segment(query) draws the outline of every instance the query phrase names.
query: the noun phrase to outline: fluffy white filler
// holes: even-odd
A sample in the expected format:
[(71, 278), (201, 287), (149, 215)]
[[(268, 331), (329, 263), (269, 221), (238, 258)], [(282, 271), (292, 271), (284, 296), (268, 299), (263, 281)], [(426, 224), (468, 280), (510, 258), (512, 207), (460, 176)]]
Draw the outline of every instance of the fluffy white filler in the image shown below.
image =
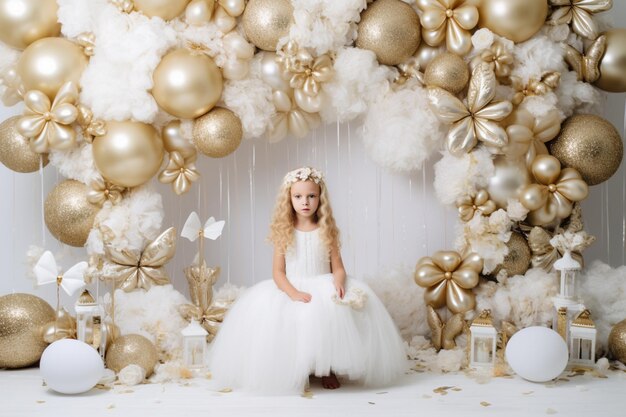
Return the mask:
[(478, 190), (486, 187), (494, 173), (494, 166), (492, 160), (492, 156), (488, 150), (479, 147), (474, 149), (473, 151), (460, 157), (456, 157), (448, 152), (444, 150), (442, 159), (435, 164), (435, 178), (434, 185), (437, 196), (441, 203), (446, 205), (453, 204), (458, 198), (468, 195), (474, 195)]

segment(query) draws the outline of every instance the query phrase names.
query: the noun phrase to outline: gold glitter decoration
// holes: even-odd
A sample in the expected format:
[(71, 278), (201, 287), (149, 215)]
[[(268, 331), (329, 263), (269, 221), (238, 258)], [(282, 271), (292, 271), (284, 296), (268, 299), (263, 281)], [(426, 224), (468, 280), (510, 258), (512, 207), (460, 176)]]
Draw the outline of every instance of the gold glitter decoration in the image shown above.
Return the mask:
[(561, 129), (561, 119), (559, 111), (555, 109), (545, 112), (541, 115), (535, 116), (526, 110), (519, 107), (507, 120), (508, 126), (506, 130), (510, 142), (502, 148), (502, 152), (510, 158), (514, 160), (523, 157), (528, 167), (530, 166), (537, 155), (549, 153), (545, 143), (555, 138), (559, 133)]
[(613, 0), (549, 0), (552, 11), (548, 23), (554, 25), (569, 24), (575, 33), (587, 39), (593, 40), (598, 37), (597, 28), (592, 15), (601, 12), (609, 10), (612, 6)]
[(192, 182), (197, 181), (200, 177), (200, 175), (196, 169), (195, 163), (186, 161), (179, 152), (174, 151), (170, 153), (168, 165), (165, 170), (163, 170), (159, 176), (159, 182), (166, 184), (170, 183), (175, 193), (178, 195), (185, 193), (190, 189)]
[(622, 140), (619, 133), (611, 123), (599, 116), (587, 114), (573, 116), (566, 120), (559, 136), (553, 141), (549, 143), (550, 153), (560, 160), (563, 166), (574, 168), (580, 173), (587, 184), (592, 185), (600, 184), (610, 178), (618, 169), (622, 161), (624, 149)]
[(439, 46), (445, 39), (447, 51), (460, 55), (465, 55), (472, 49), (471, 35), (470, 31), (477, 25), (479, 17), (476, 6), (465, 0), (417, 0), (417, 6), (422, 12), (420, 19), (422, 26), (422, 37), (425, 43), (432, 46)]
[(357, 38), (355, 43), (356, 47), (373, 51), (376, 55), (379, 63), (386, 65), (398, 65), (410, 58), (416, 51), (420, 43), (420, 19), (413, 8), (400, 0), (376, 0), (367, 7), (361, 14), (361, 19), (358, 25)]
[(457, 55), (445, 52), (439, 55), (432, 60), (426, 68), (424, 79), (426, 85), (433, 87), (439, 87), (453, 94), (458, 94), (464, 89), (468, 82), (470, 75), (466, 63)]
[(595, 83), (596, 86), (606, 91), (613, 92), (626, 92), (626, 29), (620, 28), (618, 29), (611, 29), (604, 33), (606, 37), (606, 49), (600, 63), (599, 70), (600, 75), (598, 79)]
[(475, 196), (465, 196), (458, 199), (456, 203), (461, 220), (467, 222), (472, 219), (477, 211), (481, 213), (484, 216), (488, 216), (496, 210), (496, 204), (489, 199), (489, 193), (485, 190), (479, 190)]
[(106, 357), (106, 366), (117, 373), (127, 366), (133, 364), (142, 367), (146, 372), (146, 378), (151, 376), (158, 359), (157, 350), (154, 344), (149, 340), (143, 336), (136, 334), (129, 334), (116, 338), (107, 350)]
[(531, 250), (525, 237), (521, 234), (517, 232), (513, 232), (507, 244), (509, 252), (505, 257), (503, 263), (496, 268), (492, 273), (495, 277), (502, 269), (506, 270), (507, 276), (511, 277), (518, 275), (524, 275), (531, 263)]
[(62, 242), (68, 245), (78, 247), (84, 246), (97, 214), (99, 207), (91, 203), (87, 200), (88, 188), (85, 184), (74, 180), (65, 180), (56, 186), (47, 196), (44, 207), (44, 217), (46, 225), (53, 236)]
[(548, 2), (545, 0), (483, 0), (478, 2), (479, 20), (478, 26), (481, 28), (487, 28), (496, 34), (507, 38), (516, 43), (520, 43), (529, 39), (543, 27), (548, 13)]
[(0, 368), (19, 368), (33, 365), (37, 363), (47, 345), (41, 337), (40, 327), (55, 319), (55, 311), (47, 302), (40, 298), (30, 294), (17, 293), (0, 296)]
[(495, 72), (496, 76), (500, 78), (505, 78), (509, 76), (511, 72), (511, 68), (514, 62), (513, 54), (499, 41), (495, 41), (490, 47), (484, 50), (471, 61), (470, 66), (473, 69), (483, 62), (489, 65), (491, 69)]
[(0, 162), (10, 169), (17, 172), (24, 173), (36, 172), (40, 167), (40, 162), (45, 167), (48, 163), (48, 155), (35, 153), (30, 146), (28, 139), (22, 136), (17, 129), (17, 125), (21, 116), (13, 116), (0, 124)]
[(229, 155), (237, 149), (241, 142), (243, 135), (242, 125), (240, 119), (231, 111), (225, 108), (217, 107), (210, 112), (196, 119), (193, 124), (192, 138), (199, 151), (210, 157), (219, 158)]
[(613, 357), (618, 360), (624, 364), (626, 364), (626, 320), (623, 320), (615, 325), (614, 325), (609, 335), (608, 343), (609, 349)]
[(249, 41), (262, 50), (271, 51), (276, 51), (276, 47), (279, 39), (287, 35), (292, 22), (293, 8), (290, 0), (249, 0), (243, 13), (242, 18), (243, 29)]
[(447, 322), (443, 322), (439, 315), (431, 305), (427, 305), (427, 322), (431, 331), (431, 342), (437, 351), (441, 349), (454, 349), (456, 346), (455, 339), (465, 328), (465, 322), (462, 314), (458, 313), (449, 318)]

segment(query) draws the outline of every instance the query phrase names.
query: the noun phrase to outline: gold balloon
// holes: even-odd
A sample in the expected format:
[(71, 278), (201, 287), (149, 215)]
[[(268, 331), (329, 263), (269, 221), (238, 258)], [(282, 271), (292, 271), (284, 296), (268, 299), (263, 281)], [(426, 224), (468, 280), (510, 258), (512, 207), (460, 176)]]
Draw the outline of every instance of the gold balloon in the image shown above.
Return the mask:
[(66, 338), (70, 338), (75, 339), (77, 334), (77, 328), (76, 319), (69, 314), (64, 308), (60, 308), (56, 314), (56, 319), (43, 326), (41, 331), (43, 339), (46, 343), (51, 343)]
[(95, 219), (95, 217), (100, 208), (96, 205), (89, 203), (87, 197), (89, 190), (87, 186), (79, 181), (71, 180), (65, 180), (56, 186), (47, 196), (44, 207), (44, 217), (46, 225), (53, 236), (62, 242), (71, 246), (80, 247), (84, 246)]
[(557, 158), (564, 166), (576, 169), (588, 185), (595, 185), (603, 182), (610, 178), (618, 169), (622, 161), (624, 149), (622, 140), (617, 130), (610, 122), (598, 116), (589, 114), (574, 115), (565, 122), (559, 136), (549, 143), (550, 153)]
[(504, 269), (509, 277), (517, 275), (524, 275), (531, 263), (531, 250), (527, 241), (521, 233), (513, 232), (507, 244), (509, 252), (505, 257), (503, 263), (496, 268), (492, 273), (493, 276), (497, 275), (500, 270)]
[(373, 51), (376, 55), (379, 63), (386, 65), (398, 65), (410, 58), (417, 50), (420, 43), (420, 20), (414, 9), (409, 5), (399, 0), (376, 0), (367, 7), (361, 14), (361, 20), (358, 25), (356, 47)]
[(165, 55), (156, 68), (153, 74), (154, 87), (152, 93), (159, 106), (169, 113), (177, 117), (185, 119), (192, 119), (200, 116), (211, 110), (220, 99), (223, 87), (222, 75), (218, 67), (210, 57), (202, 53), (190, 51), (186, 49), (179, 49)]
[(493, 201), (489, 199), (489, 193), (485, 190), (479, 190), (475, 196), (464, 196), (456, 200), (456, 205), (458, 209), (459, 215), (462, 221), (467, 222), (472, 219), (477, 211), (481, 213), (484, 216), (488, 216), (496, 210), (496, 205)]
[(150, 17), (159, 17), (165, 20), (170, 20), (181, 14), (185, 9), (190, 0), (134, 0), (134, 5), (135, 9)]
[(193, 126), (193, 140), (199, 151), (210, 157), (219, 158), (229, 155), (237, 149), (241, 142), (243, 135), (242, 125), (240, 119), (231, 111), (225, 108), (218, 107), (207, 114), (195, 120)]
[(168, 184), (172, 184), (173, 191), (178, 195), (186, 193), (191, 187), (192, 182), (197, 181), (200, 177), (200, 175), (196, 169), (195, 163), (186, 161), (179, 152), (175, 151), (169, 154), (169, 159), (167, 167), (160, 173), (158, 178), (161, 183)]
[(523, 42), (529, 39), (542, 28), (545, 22), (548, 14), (548, 0), (483, 0), (478, 5), (479, 17), (480, 15), (478, 26), (481, 28), (487, 28), (498, 35), (503, 36), (517, 43)]
[(612, 29), (603, 34), (606, 36), (606, 49), (599, 65), (600, 76), (595, 85), (603, 90), (611, 92), (626, 92), (626, 29), (621, 28), (619, 29)]
[(414, 55), (416, 58), (420, 68), (425, 69), (435, 57), (442, 53), (446, 50), (445, 46), (433, 47), (423, 42), (419, 45), (418, 49)]
[(435, 57), (426, 68), (424, 75), (426, 85), (441, 88), (455, 94), (460, 93), (468, 83), (470, 75), (467, 65), (458, 55), (452, 53), (446, 52)]
[[(33, 151), (28, 140), (19, 133), (17, 129), (17, 124), (22, 116), (13, 116), (0, 124), (0, 162), (10, 169), (17, 172), (24, 173), (36, 172), (40, 167), (40, 163), (45, 167), (48, 163), (48, 158), (47, 154), (40, 154)], [(44, 158), (41, 162), (39, 158)]]
[(93, 142), (93, 153), (95, 165), (103, 177), (111, 183), (127, 188), (139, 186), (152, 178), (158, 171), (161, 165), (163, 157), (163, 144), (157, 130), (152, 126), (144, 123), (128, 121), (120, 122), (109, 121), (105, 124), (107, 131), (105, 135), (95, 138)]
[(35, 41), (42, 38), (49, 37), (57, 37), (60, 33), (61, 26), (57, 19), (58, 6), (56, 0), (0, 0), (0, 40), (8, 45), (18, 49), (23, 49)]
[(53, 101), (58, 91), (65, 83), (70, 81), (78, 85), (82, 74), (88, 63), (88, 59), (81, 47), (63, 38), (43, 38), (33, 43), (24, 50), (17, 64), (17, 71), (24, 85), (26, 91), (33, 90), (39, 90), (48, 96)]
[(146, 372), (146, 377), (150, 377), (158, 360), (156, 347), (152, 342), (143, 336), (136, 334), (131, 334), (117, 337), (107, 350), (106, 357), (106, 366), (117, 373), (127, 366), (133, 364), (142, 367)]
[(517, 160), (510, 160), (503, 156), (499, 156), (494, 159), (494, 175), (490, 179), (489, 184), (487, 189), (491, 200), (495, 202), (498, 208), (506, 209), (508, 205), (508, 199), (514, 199), (518, 198), (520, 191), (530, 183), (530, 175), (523, 161)]
[(18, 293), (0, 296), (0, 368), (18, 368), (30, 366), (37, 363), (47, 345), (42, 339), (40, 330), (43, 325), (55, 319), (55, 310), (45, 301), (40, 298), (30, 294)]
[(417, 5), (422, 12), (420, 19), (422, 26), (422, 37), (425, 43), (434, 46), (442, 44), (445, 40), (448, 51), (461, 55), (467, 54), (472, 49), (471, 34), (471, 30), (477, 25), (479, 16), (476, 6), (468, 2), (455, 0), (417, 0)]
[(174, 120), (167, 124), (162, 131), (162, 138), (164, 147), (167, 152), (177, 152), (188, 162), (194, 162), (197, 157), (197, 152), (195, 146), (188, 140), (184, 136), (182, 132), (180, 120)]
[(626, 320), (623, 320), (615, 325), (614, 325), (609, 335), (608, 343), (609, 349), (611, 353), (613, 358), (618, 360), (626, 365)]
[(249, 0), (243, 13), (242, 19), (243, 28), (247, 38), (250, 42), (260, 49), (267, 51), (276, 51), (276, 47), (279, 39), (287, 35), (293, 18), (293, 7), (290, 0)]
[(565, 1), (561, 0), (549, 0), (552, 7), (552, 12), (550, 18), (549, 23), (554, 25), (569, 24), (575, 33), (590, 40), (594, 40), (598, 37), (596, 25), (593, 18), (593, 14), (609, 10), (612, 6), (613, 0), (569, 0)]

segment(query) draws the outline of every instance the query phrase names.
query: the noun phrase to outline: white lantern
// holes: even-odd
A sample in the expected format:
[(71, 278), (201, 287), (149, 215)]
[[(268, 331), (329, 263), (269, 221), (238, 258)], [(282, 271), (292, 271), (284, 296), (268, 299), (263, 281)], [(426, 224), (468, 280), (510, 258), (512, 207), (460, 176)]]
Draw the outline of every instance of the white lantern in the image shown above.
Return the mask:
[(577, 314), (585, 308), (578, 296), (577, 287), (577, 276), (581, 266), (576, 260), (572, 258), (570, 251), (565, 251), (563, 257), (556, 261), (554, 265), (555, 269), (560, 272), (560, 285), (558, 295), (552, 299), (555, 307), (552, 328), (558, 332), (569, 345), (569, 328), (572, 321)]
[(473, 321), (470, 327), (471, 338), (470, 345), (470, 366), (493, 366), (495, 362), (496, 350), (496, 344), (497, 332), (493, 325), (490, 310), (483, 310), (479, 316)]
[(189, 325), (184, 329), (181, 332), (183, 336), (183, 360), (185, 365), (189, 368), (194, 369), (204, 368), (206, 365), (206, 339), (208, 332), (199, 324), (197, 320), (192, 319)]
[(100, 308), (93, 297), (88, 290), (85, 289), (78, 299), (75, 305), (75, 309), (77, 317), (77, 339), (83, 342), (86, 342), (86, 329), (91, 323), (94, 316), (100, 316)]
[(576, 280), (578, 272), (581, 268), (580, 263), (573, 259), (570, 251), (565, 251), (564, 256), (554, 263), (555, 270), (560, 271), (560, 286), (559, 297), (568, 300), (578, 303), (577, 285)]
[(573, 320), (570, 327), (569, 360), (570, 365), (588, 366), (593, 367), (595, 363), (596, 337), (597, 331), (594, 323), (590, 317), (590, 311), (585, 309)]

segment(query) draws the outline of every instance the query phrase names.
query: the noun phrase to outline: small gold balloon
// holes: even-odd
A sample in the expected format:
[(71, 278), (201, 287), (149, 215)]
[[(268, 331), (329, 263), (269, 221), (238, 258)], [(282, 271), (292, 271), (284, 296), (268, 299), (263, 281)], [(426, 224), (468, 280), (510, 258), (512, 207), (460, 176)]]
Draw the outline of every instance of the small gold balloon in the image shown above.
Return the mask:
[(508, 205), (508, 198), (517, 198), (521, 190), (530, 183), (530, 176), (528, 171), (524, 162), (520, 160), (510, 160), (503, 156), (499, 156), (494, 159), (494, 165), (495, 169), (493, 177), (491, 178), (487, 189), (491, 200), (495, 202), (498, 208), (506, 209)]
[(500, 270), (504, 269), (509, 277), (525, 274), (529, 267), (531, 262), (531, 250), (527, 241), (521, 233), (513, 232), (507, 244), (509, 251), (502, 264), (495, 269), (492, 273), (494, 276), (498, 274)]
[(614, 325), (609, 335), (608, 344), (610, 353), (612, 354), (613, 358), (618, 360), (626, 365), (626, 320), (623, 320), (615, 325)]
[(43, 340), (41, 334), (41, 327), (55, 319), (55, 310), (44, 300), (31, 294), (18, 293), (0, 296), (0, 368), (18, 368), (30, 366), (38, 362), (47, 344)]
[(160, 168), (163, 157), (163, 144), (157, 130), (152, 126), (144, 123), (128, 121), (120, 122), (108, 121), (106, 125), (106, 135), (94, 138), (92, 150), (96, 167), (105, 179), (116, 185), (129, 188), (138, 186), (150, 180)]
[(47, 37), (55, 37), (59, 35), (61, 26), (57, 19), (58, 6), (56, 0), (0, 0), (0, 40), (8, 45), (21, 50), (25, 48), (36, 40)]
[(24, 173), (36, 172), (40, 167), (40, 158), (44, 158), (41, 162), (43, 167), (49, 163), (47, 154), (39, 154), (33, 151), (28, 140), (19, 133), (17, 129), (17, 125), (21, 117), (19, 116), (13, 116), (0, 124), (0, 162), (10, 169), (17, 172)]
[(481, 28), (487, 28), (498, 35), (506, 37), (516, 43), (520, 43), (529, 39), (542, 28), (545, 22), (548, 14), (548, 0), (483, 0), (478, 4), (479, 16), (479, 21), (478, 26)]
[(209, 111), (220, 99), (223, 87), (222, 73), (212, 59), (205, 54), (193, 52), (186, 49), (179, 49), (167, 54), (158, 65), (153, 74), (154, 85), (152, 93), (159, 106), (169, 113), (177, 117), (185, 119), (193, 119), (202, 115)]
[(243, 13), (242, 19), (243, 28), (247, 38), (250, 42), (260, 49), (268, 51), (276, 51), (276, 47), (279, 39), (287, 35), (292, 21), (293, 7), (290, 0), (249, 0)]
[(612, 29), (603, 34), (606, 36), (606, 49), (600, 63), (600, 77), (595, 83), (596, 86), (606, 91), (613, 92), (626, 92), (626, 29), (621, 28), (619, 29)]
[(193, 140), (200, 152), (210, 157), (219, 158), (229, 155), (237, 149), (241, 142), (243, 134), (242, 125), (240, 119), (231, 111), (225, 108), (217, 107), (209, 113), (195, 120), (193, 127)]
[(174, 120), (165, 126), (162, 131), (162, 138), (165, 149), (168, 153), (177, 152), (188, 162), (192, 162), (196, 160), (196, 149), (192, 143), (183, 136), (180, 120)]
[(170, 20), (180, 15), (185, 9), (190, 0), (134, 0), (134, 5), (135, 9), (150, 17), (159, 17), (165, 20)]
[(146, 377), (151, 376), (158, 359), (156, 346), (149, 340), (143, 336), (136, 334), (131, 334), (117, 337), (107, 350), (106, 357), (106, 366), (117, 373), (127, 366), (133, 364), (142, 367), (146, 372)]
[(565, 122), (559, 136), (554, 140), (548, 143), (550, 152), (554, 156), (566, 167), (574, 168), (580, 173), (588, 185), (595, 185), (603, 182), (610, 178), (618, 169), (623, 157), (623, 143), (619, 133), (611, 123), (599, 116), (587, 114), (574, 115)]
[(31, 90), (39, 90), (45, 94), (53, 101), (58, 91), (65, 83), (70, 81), (78, 85), (82, 74), (88, 63), (88, 59), (81, 47), (64, 38), (44, 38), (34, 42), (24, 50), (17, 64), (17, 71), (24, 85), (26, 91)]
[(71, 180), (65, 180), (56, 186), (47, 196), (44, 206), (44, 217), (46, 225), (53, 236), (62, 242), (71, 246), (80, 247), (84, 246), (90, 231), (93, 226), (95, 217), (100, 208), (96, 205), (89, 203), (87, 199), (87, 195), (89, 190), (87, 186), (79, 181)]
[(457, 55), (449, 52), (444, 52), (433, 58), (426, 68), (424, 76), (426, 85), (438, 87), (442, 88), (454, 94), (460, 93), (468, 83), (470, 74), (467, 65), (463, 59)]
[(421, 69), (425, 69), (432, 60), (437, 56), (442, 53), (446, 51), (445, 44), (438, 47), (433, 47), (424, 42), (422, 42), (419, 46), (415, 54), (414, 54)]
[(379, 63), (386, 65), (397, 65), (403, 63), (416, 52), (421, 40), (421, 27), (418, 15), (411, 6), (399, 0), (376, 0), (367, 7), (361, 14), (361, 20), (358, 25), (356, 47), (373, 51), (376, 55)]

